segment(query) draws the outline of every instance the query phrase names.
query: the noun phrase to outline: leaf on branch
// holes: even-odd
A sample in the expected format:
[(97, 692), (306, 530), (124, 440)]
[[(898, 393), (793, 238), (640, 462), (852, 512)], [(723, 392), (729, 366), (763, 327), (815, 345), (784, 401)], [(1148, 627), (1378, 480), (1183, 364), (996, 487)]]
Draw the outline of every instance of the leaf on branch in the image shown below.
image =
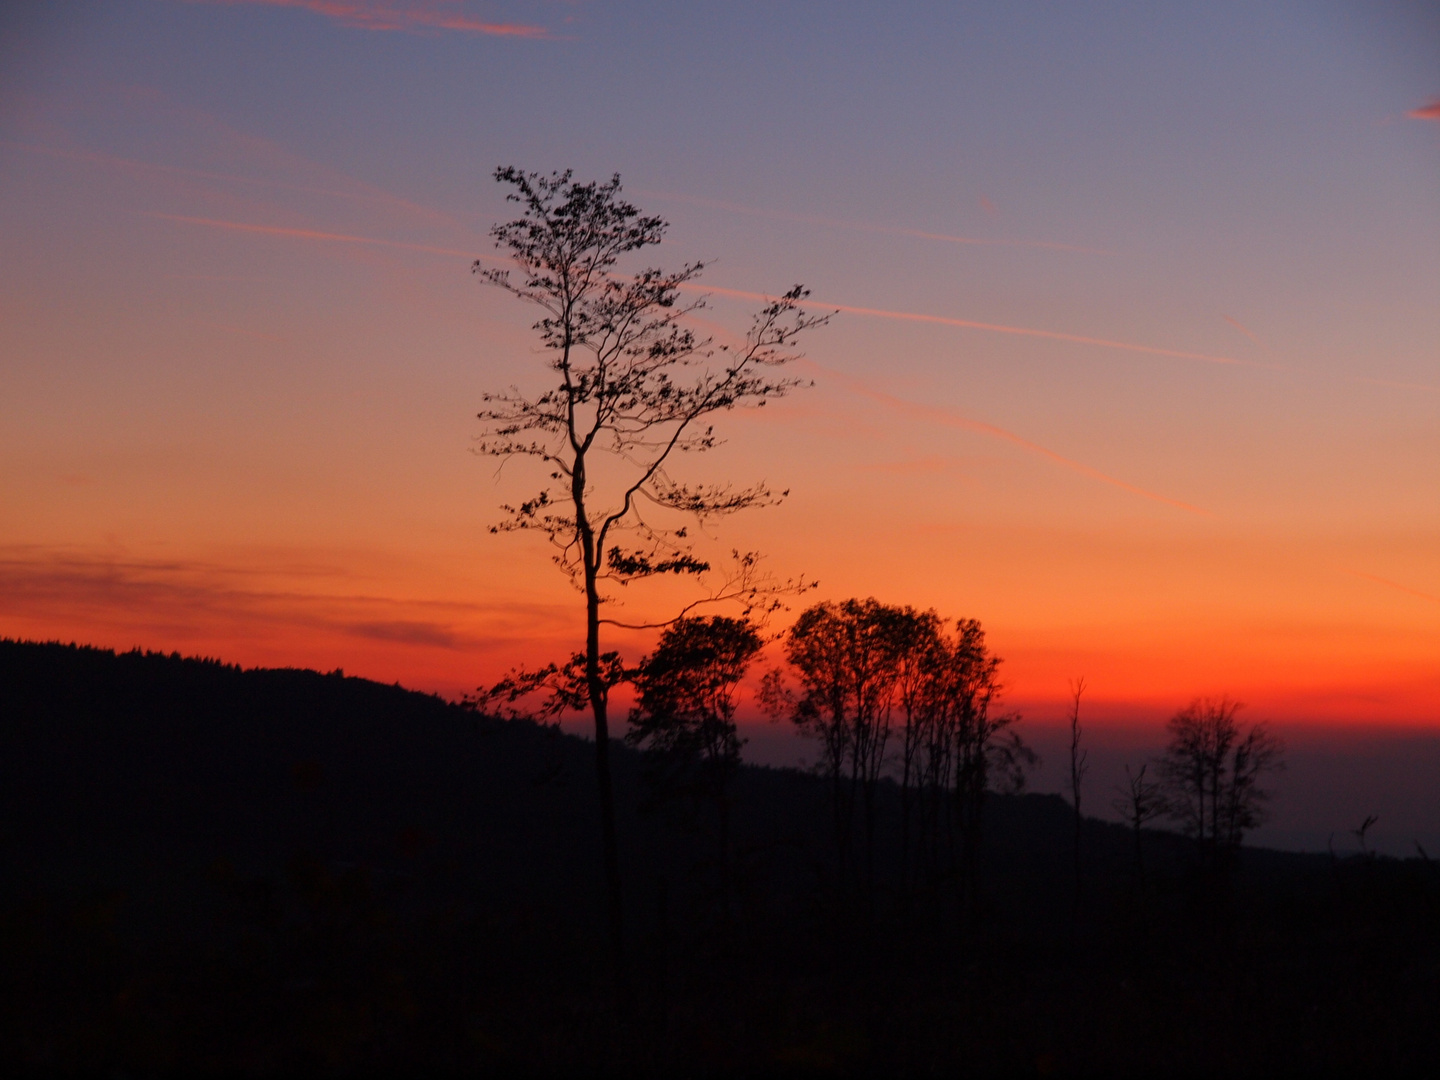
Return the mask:
[(647, 493), (657, 504), (695, 516), (703, 521), (707, 517), (722, 516), (755, 507), (778, 505), (789, 491), (775, 497), (763, 483), (739, 490), (730, 485), (688, 485), (663, 482), (653, 485), (653, 489)]
[[(577, 652), (563, 665), (552, 663), (539, 668), (517, 667), (489, 688), (481, 687), (472, 701), (476, 707), (507, 719), (557, 719), (566, 713), (583, 711), (591, 707), (590, 685), (586, 669), (586, 656)], [(607, 699), (610, 689), (632, 679), (634, 670), (625, 666), (617, 652), (607, 652), (598, 657), (598, 687), (602, 700)], [(531, 701), (528, 709), (520, 704)]]
[(607, 553), (606, 562), (611, 571), (622, 576), (632, 578), (669, 574), (702, 574), (710, 570), (710, 564), (687, 553), (657, 558), (653, 554), (640, 551), (623, 551), (617, 546), (612, 546)]
[(741, 553), (732, 549), (730, 566), (723, 581), (708, 594), (687, 604), (672, 618), (656, 622), (630, 623), (614, 619), (601, 619), (601, 623), (625, 629), (653, 629), (671, 627), (688, 617), (692, 611), (706, 605), (733, 602), (739, 606), (742, 618), (752, 620), (762, 627), (772, 613), (789, 608), (784, 599), (790, 596), (799, 595), (818, 587), (818, 582), (806, 580), (803, 576), (781, 580), (760, 569), (761, 556), (756, 552)]
[(773, 668), (762, 677), (757, 699), (760, 709), (774, 720), (794, 713), (796, 706), (796, 700), (793, 692), (785, 683), (783, 672), (777, 668)]

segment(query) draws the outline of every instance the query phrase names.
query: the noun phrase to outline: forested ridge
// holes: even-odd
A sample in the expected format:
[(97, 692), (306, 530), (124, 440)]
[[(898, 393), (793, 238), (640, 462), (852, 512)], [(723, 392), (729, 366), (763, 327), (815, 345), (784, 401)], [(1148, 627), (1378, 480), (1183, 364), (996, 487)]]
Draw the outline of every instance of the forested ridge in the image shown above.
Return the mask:
[(901, 789), (887, 778), (875, 786), (873, 886), (857, 890), (837, 856), (830, 792), (823, 776), (740, 765), (729, 786), (729, 864), (722, 898), (712, 840), (715, 822), (704, 803), (660, 797), (641, 753), (616, 741), (612, 751), (626, 888), (628, 965), (623, 993), (615, 994), (604, 958), (592, 745), (542, 723), (495, 718), (438, 698), (331, 672), (253, 669), (172, 655), (0, 641), (0, 1058), (33, 1069), (357, 1070), (425, 1066), (452, 1070), (815, 1071), (1251, 1072), (1418, 1067), (1436, 1054), (1440, 1015), (1440, 875), (1427, 859), (1346, 858), (1243, 849), (1222, 883), (1200, 866), (1189, 838), (1146, 829), (1141, 875), (1127, 828), (1086, 819), (1081, 904), (1074, 904), (1072, 809), (1059, 796), (989, 794), (972, 906), (933, 904), (904, 884)]

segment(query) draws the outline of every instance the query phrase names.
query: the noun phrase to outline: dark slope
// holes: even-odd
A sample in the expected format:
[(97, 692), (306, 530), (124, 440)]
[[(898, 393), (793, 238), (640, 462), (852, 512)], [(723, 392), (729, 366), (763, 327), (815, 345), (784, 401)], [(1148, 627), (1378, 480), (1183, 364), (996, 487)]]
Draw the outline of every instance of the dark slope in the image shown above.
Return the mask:
[[(130, 875), (133, 906), (146, 891), (137, 875), (141, 866), (166, 873), (210, 870), (217, 861), (252, 872), (274, 868), (299, 853), (388, 875), (442, 874), (470, 899), (525, 905), (557, 900), (582, 901), (568, 916), (583, 921), (598, 872), (592, 744), (541, 725), (497, 721), (430, 696), (335, 673), (256, 669), (167, 655), (0, 641), (0, 831), (10, 872), (38, 881), (57, 873)], [(813, 869), (828, 858), (824, 784), (798, 772), (746, 767), (734, 793), (742, 846), (772, 865), (777, 860)], [(1058, 797), (994, 798), (989, 809), (994, 862), (1006, 876), (1052, 878), (1068, 855), (1070, 811)], [(630, 859), (648, 868), (657, 854), (679, 858), (670, 822), (636, 813), (642, 798), (639, 755), (618, 744), (613, 758)], [(1113, 826), (1091, 823), (1092, 848), (1101, 865), (1124, 874), (1130, 839)], [(898, 821), (891, 789), (882, 801), (882, 848)], [(784, 872), (789, 888), (805, 883)]]
[(988, 805), (982, 893), (971, 923), (896, 889), (897, 792), (882, 791), (873, 901), (836, 886), (826, 785), (803, 773), (747, 767), (735, 785), (734, 920), (722, 924), (708, 819), (646, 809), (639, 756), (615, 748), (631, 949), (631, 1005), (617, 1021), (603, 939), (592, 745), (536, 724), (499, 722), (429, 696), (354, 678), (293, 670), (243, 670), (208, 660), (4, 641), (0, 659), (0, 1060), (37, 1066), (145, 1069), (572, 1068), (769, 1070), (777, 1067), (981, 1072), (1026, 1069), (1225, 1072), (1412, 1066), (1431, 1057), (1440, 1023), (1440, 881), (1430, 865), (1247, 851), (1223, 896), (1191, 874), (1188, 844), (1165, 833), (1146, 837), (1147, 881), (1138, 889), (1131, 872), (1131, 836), (1116, 826), (1087, 822), (1081, 916), (1072, 922), (1071, 812), (1056, 796), (994, 797)]
[[(126, 888), (128, 905), (163, 903), (176, 874), (275, 873), (296, 857), (361, 868), (381, 880), (426, 881), (410, 893), (454, 904), (564, 910), (564, 922), (589, 930), (599, 872), (593, 744), (531, 722), (501, 722), (430, 696), (353, 677), (299, 670), (245, 670), (205, 659), (0, 641), (0, 841), (8, 855), (3, 872), (8, 889), (24, 891), (55, 879)], [(756, 835), (749, 847), (795, 852), (812, 845), (819, 787), (812, 777), (754, 768), (737, 785), (741, 829)], [(640, 814), (639, 755), (617, 744), (613, 758), (628, 860), (646, 870), (695, 840), (673, 830), (662, 815)]]
[[(137, 857), (180, 866), (224, 858), (240, 866), (268, 864), (301, 851), (394, 874), (446, 860), (470, 888), (503, 877), (507, 889), (545, 893), (556, 867), (587, 873), (591, 846), (574, 824), (592, 811), (582, 744), (533, 725), (496, 723), (429, 696), (358, 679), (298, 670), (252, 670), (171, 656), (0, 642), (0, 827), (13, 864), (35, 871), (46, 864), (114, 867)], [(536, 860), (537, 846), (555, 857)]]

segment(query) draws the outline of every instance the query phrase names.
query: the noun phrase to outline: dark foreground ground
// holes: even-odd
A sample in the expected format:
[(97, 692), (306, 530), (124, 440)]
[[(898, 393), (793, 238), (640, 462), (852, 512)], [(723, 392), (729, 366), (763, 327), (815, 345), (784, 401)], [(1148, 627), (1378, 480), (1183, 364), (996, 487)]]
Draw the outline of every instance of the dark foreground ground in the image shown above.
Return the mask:
[(242, 669), (176, 657), (0, 641), (0, 1067), (137, 1076), (208, 1071), (242, 1074), (429, 1071), (686, 1073), (1163, 1074), (1380, 1073), (1421, 1069), (1440, 1058), (1440, 872), (1426, 860), (1349, 859), (1247, 850), (1224, 884), (1200, 877), (1182, 837), (1147, 834), (1145, 878), (1135, 875), (1130, 834), (1113, 825), (1087, 821), (1079, 909), (1075, 907), (1069, 808), (1055, 796), (992, 796), (974, 906), (964, 912), (900, 881), (897, 795), (881, 791), (873, 890), (837, 878), (826, 785), (798, 772), (745, 768), (733, 790), (735, 848), (727, 914), (721, 902), (710, 817), (652, 808), (637, 756), (616, 748), (627, 901), (628, 973), (619, 981), (604, 944), (592, 745), (533, 724), (495, 721), (432, 697), (333, 673)]

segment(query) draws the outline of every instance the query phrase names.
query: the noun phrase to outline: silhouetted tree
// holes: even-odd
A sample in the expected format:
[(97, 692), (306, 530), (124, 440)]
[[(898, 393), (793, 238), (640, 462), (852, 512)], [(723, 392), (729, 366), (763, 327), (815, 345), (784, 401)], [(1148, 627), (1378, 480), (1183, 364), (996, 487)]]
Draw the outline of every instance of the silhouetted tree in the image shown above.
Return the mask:
[(941, 731), (954, 748), (954, 799), (960, 843), (960, 899), (974, 918), (979, 898), (979, 856), (984, 828), (985, 799), (993, 787), (1012, 794), (1023, 790), (1027, 772), (1039, 759), (1015, 729), (1019, 714), (995, 712), (1002, 687), (997, 677), (1001, 660), (989, 652), (978, 620), (958, 620), (944, 675)]
[(915, 798), (923, 783), (922, 754), (927, 744), (940, 703), (942, 682), (935, 674), (946, 666), (946, 645), (942, 621), (936, 611), (916, 612), (907, 608), (906, 615), (896, 628), (903, 637), (896, 694), (902, 721), (900, 786), (901, 800), (901, 889), (908, 889), (911, 883), (912, 819), (916, 810)]
[(654, 652), (640, 663), (633, 679), (638, 699), (631, 712), (626, 741), (645, 750), (662, 791), (689, 799), (709, 801), (715, 808), (717, 817), (716, 862), (719, 872), (722, 911), (728, 924), (731, 899), (729, 785), (740, 766), (741, 739), (735, 721), (737, 688), (765, 641), (748, 620), (714, 616), (707, 618), (682, 618), (664, 632)]
[[(874, 793), (885, 764), (885, 751), (897, 709), (901, 720), (902, 841), (906, 844), (904, 867), (912, 850), (936, 891), (943, 878), (960, 881), (960, 894), (973, 898), (986, 794), (994, 786), (1018, 791), (1035, 756), (1012, 728), (1019, 716), (995, 713), (1000, 660), (989, 653), (978, 621), (960, 620), (951, 636), (935, 613), (884, 605), (872, 599), (818, 604), (804, 612), (785, 637), (786, 657), (802, 684), (798, 696), (784, 689), (780, 672), (767, 675), (766, 697), (773, 712), (786, 713), (801, 731), (817, 739), (822, 750), (821, 770), (831, 781), (833, 823), (842, 876), (852, 864), (851, 845), (857, 801), (862, 800), (867, 841), (867, 885), (873, 886)], [(911, 840), (911, 807), (916, 811), (914, 844)]]
[(851, 867), (851, 839), (857, 802), (861, 807), (866, 840), (866, 893), (873, 887), (875, 792), (883, 770), (894, 701), (913, 611), (885, 605), (871, 599), (817, 604), (804, 611), (785, 635), (785, 656), (800, 678), (802, 692), (789, 708), (791, 719), (801, 731), (818, 739), (823, 749), (822, 769), (831, 780), (835, 835), (842, 877)]
[(1070, 715), (1069, 777), (1074, 815), (1073, 856), (1074, 892), (1072, 907), (1072, 924), (1079, 912), (1082, 887), (1082, 853), (1083, 821), (1081, 800), (1083, 779), (1088, 769), (1088, 751), (1082, 748), (1082, 728), (1080, 722), (1080, 702), (1086, 686), (1082, 676), (1071, 684), (1072, 704)]
[(902, 880), (907, 880), (912, 852), (917, 869), (925, 872), (933, 892), (945, 878), (960, 880), (963, 891), (972, 885), (982, 831), (984, 795), (995, 786), (1018, 791), (1035, 756), (1012, 728), (1018, 716), (992, 712), (1001, 687), (997, 679), (1000, 660), (989, 653), (978, 620), (959, 620), (952, 635), (936, 613), (894, 608), (888, 622), (894, 648), (892, 709), (899, 709), (902, 725), (900, 774), (902, 817)]
[(1225, 697), (1197, 699), (1169, 720), (1170, 743), (1160, 764), (1168, 795), (1168, 812), (1197, 843), (1203, 867), (1221, 869), (1241, 843), (1245, 833), (1262, 823), (1269, 792), (1260, 785), (1266, 775), (1283, 769), (1283, 744), (1261, 723), (1243, 731), (1235, 718), (1242, 705)]
[[(660, 243), (667, 224), (621, 199), (619, 175), (604, 183), (574, 183), (570, 171), (546, 175), (505, 167), (494, 173), (522, 215), (490, 230), (498, 248), (512, 258), (516, 272), (473, 265), (480, 278), (539, 309), (538, 331), (550, 383), (532, 395), (516, 389), (485, 395), (479, 453), (503, 458), (526, 457), (539, 461), (549, 477), (536, 495), (504, 508), (507, 517), (491, 531), (538, 530), (555, 545), (555, 561), (585, 598), (586, 626), (584, 657), (586, 702), (594, 720), (608, 919), (617, 964), (623, 953), (622, 890), (610, 768), (608, 702), (600, 635), (601, 615), (605, 587), (663, 575), (704, 575), (711, 567), (693, 551), (684, 519), (703, 520), (778, 501), (763, 483), (748, 487), (682, 483), (667, 471), (676, 455), (710, 450), (718, 441), (709, 420), (716, 413), (785, 395), (802, 382), (775, 373), (795, 356), (790, 350), (799, 334), (826, 321), (800, 310), (806, 291), (798, 285), (757, 313), (743, 344), (734, 348), (697, 337), (685, 322), (705, 301), (680, 302), (680, 290), (701, 275), (702, 263), (690, 263), (671, 273), (648, 267), (628, 277), (615, 269), (620, 257)], [(734, 572), (696, 604), (729, 597), (756, 604), (777, 587), (757, 572), (755, 555), (737, 555)]]
[(1359, 826), (1351, 831), (1356, 838), (1362, 857), (1365, 861), (1372, 861), (1376, 853), (1370, 849), (1368, 839), (1369, 830), (1379, 821), (1378, 815), (1368, 814)]
[[(567, 713), (584, 711), (590, 706), (592, 686), (589, 674), (590, 665), (585, 653), (576, 653), (564, 664), (552, 663), (538, 668), (518, 667), (474, 698), (466, 700), (505, 718), (557, 719)], [(606, 701), (614, 687), (630, 681), (634, 671), (625, 665), (617, 651), (602, 653), (595, 666), (599, 678), (600, 690)]]
[(1111, 805), (1124, 819), (1131, 828), (1133, 836), (1133, 871), (1138, 882), (1144, 878), (1144, 866), (1142, 842), (1142, 831), (1147, 824), (1169, 813), (1169, 804), (1164, 791), (1164, 787), (1160, 782), (1146, 779), (1148, 765), (1141, 765), (1138, 771), (1133, 773), (1128, 763), (1125, 767), (1126, 783), (1122, 786), (1117, 786), (1118, 797), (1113, 800)]

